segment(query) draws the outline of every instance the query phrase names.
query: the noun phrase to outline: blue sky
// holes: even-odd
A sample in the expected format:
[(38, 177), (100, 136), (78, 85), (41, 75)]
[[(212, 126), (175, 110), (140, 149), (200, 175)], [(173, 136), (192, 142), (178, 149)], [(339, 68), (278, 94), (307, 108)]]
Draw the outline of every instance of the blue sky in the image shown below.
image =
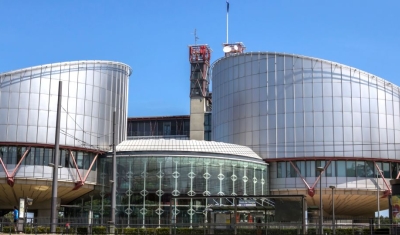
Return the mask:
[[(0, 1), (0, 72), (49, 63), (77, 60), (89, 60), (93, 59), (118, 61), (131, 65), (133, 72), (130, 79), (128, 116), (160, 116), (189, 114), (189, 76), (188, 45), (194, 43), (193, 31), (197, 28), (199, 43), (209, 44), (213, 51), (212, 62), (223, 56), (221, 44), (226, 41), (226, 0), (152, 0), (84, 1), (72, 0), (42, 1), (25, 1)], [(230, 0), (229, 27), (229, 42), (242, 41), (247, 47), (247, 51), (268, 51), (300, 54), (334, 61), (361, 69), (400, 85), (400, 78), (398, 74), (398, 57), (400, 50), (399, 12), (400, 0), (377, 1), (369, 0), (306, 1), (296, 0), (281, 0), (277, 1), (259, 0)]]

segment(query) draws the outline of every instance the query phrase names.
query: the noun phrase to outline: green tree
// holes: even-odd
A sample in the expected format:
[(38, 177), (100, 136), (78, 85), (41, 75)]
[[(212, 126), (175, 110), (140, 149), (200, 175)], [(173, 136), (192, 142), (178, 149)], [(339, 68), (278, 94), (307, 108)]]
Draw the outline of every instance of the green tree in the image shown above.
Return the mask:
[(4, 214), (4, 218), (8, 219), (10, 223), (11, 222), (12, 224), (13, 220), (13, 212), (11, 211), (5, 215)]

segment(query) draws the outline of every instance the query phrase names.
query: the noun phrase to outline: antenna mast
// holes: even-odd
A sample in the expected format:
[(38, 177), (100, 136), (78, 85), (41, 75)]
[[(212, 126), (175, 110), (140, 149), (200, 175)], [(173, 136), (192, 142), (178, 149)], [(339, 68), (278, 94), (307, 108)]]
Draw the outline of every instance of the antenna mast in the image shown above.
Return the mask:
[(229, 0), (226, 0), (227, 11), (226, 20), (226, 44), (228, 44), (228, 34), (229, 18)]
[(197, 40), (200, 38), (197, 36), (197, 32), (195, 27), (194, 33), (194, 37), (195, 45), (197, 45)]

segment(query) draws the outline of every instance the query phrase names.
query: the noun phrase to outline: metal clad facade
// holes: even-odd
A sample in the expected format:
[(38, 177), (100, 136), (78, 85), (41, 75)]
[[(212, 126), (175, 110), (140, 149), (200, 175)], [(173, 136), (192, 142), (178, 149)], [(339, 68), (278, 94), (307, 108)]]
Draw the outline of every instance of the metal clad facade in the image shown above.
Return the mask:
[(249, 146), (264, 159), (314, 157), (355, 157), (389, 159), (398, 159), (400, 155), (399, 141), (400, 137), (399, 106), (399, 87), (368, 73), (347, 66), (324, 60), (294, 55), (271, 53), (249, 53), (220, 59), (213, 68), (213, 140)]
[(112, 142), (112, 135), (113, 111), (116, 110), (116, 123), (118, 127), (116, 142), (120, 142), (126, 138), (127, 101), (128, 90), (128, 78), (131, 72), (130, 68), (125, 64), (107, 61), (76, 61), (62, 63), (43, 65), (0, 74), (1, 83), (0, 94), (0, 110), (2, 114), (0, 118), (0, 142), (46, 144), (54, 145), (56, 122), (58, 87), (59, 81), (63, 81), (62, 100), (60, 145), (95, 149), (108, 150)]

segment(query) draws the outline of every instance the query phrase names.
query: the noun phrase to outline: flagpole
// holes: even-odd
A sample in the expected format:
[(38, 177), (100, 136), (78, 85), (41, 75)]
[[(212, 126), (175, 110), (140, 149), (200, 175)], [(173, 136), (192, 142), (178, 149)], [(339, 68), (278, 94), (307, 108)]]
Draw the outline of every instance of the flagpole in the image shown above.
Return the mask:
[(230, 1), (226, 0), (227, 8), (226, 23), (226, 42), (228, 45), (228, 34), (229, 18), (229, 2)]

